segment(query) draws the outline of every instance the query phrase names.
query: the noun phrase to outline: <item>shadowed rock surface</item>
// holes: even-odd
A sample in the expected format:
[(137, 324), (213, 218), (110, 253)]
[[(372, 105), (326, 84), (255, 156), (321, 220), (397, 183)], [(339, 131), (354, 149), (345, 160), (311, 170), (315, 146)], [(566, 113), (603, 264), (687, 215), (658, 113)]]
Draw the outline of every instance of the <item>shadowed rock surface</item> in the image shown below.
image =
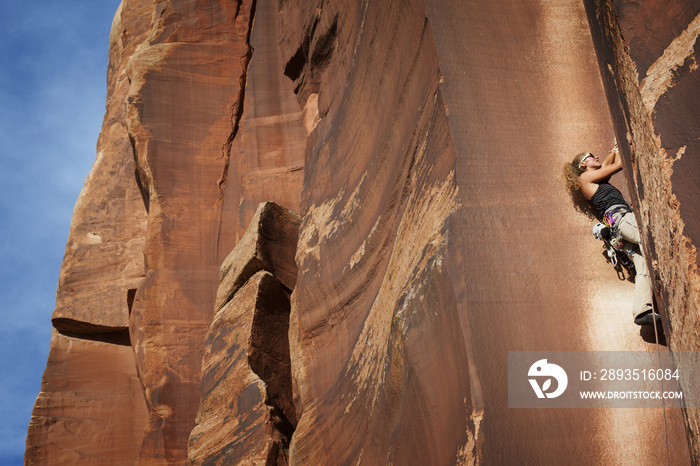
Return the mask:
[(202, 366), (201, 399), (196, 425), (190, 436), (188, 463), (225, 465), (238, 464), (287, 464), (286, 452), (296, 421), (291, 394), (291, 374), (287, 334), (289, 322), (289, 296), (277, 280), (268, 271), (259, 271), (246, 282), (216, 315), (208, 333)]
[[(337, 0), (251, 0), (210, 2), (125, 0), (116, 15), (110, 44), (109, 101), (96, 163), (76, 207), (59, 286), (51, 353), (28, 435), (27, 462), (64, 461), (158, 464), (253, 461), (298, 464), (688, 464), (699, 457), (696, 413), (656, 409), (509, 410), (507, 394), (507, 351), (657, 350), (653, 334), (631, 324), (632, 283), (620, 279), (601, 256), (600, 243), (589, 234), (592, 221), (574, 209), (560, 174), (562, 164), (581, 151), (606, 154), (617, 137), (626, 169), (612, 180), (635, 206), (669, 347), (661, 351), (697, 349), (698, 309), (698, 96), (697, 67), (698, 2), (635, 2), (626, 0), (465, 2)], [(96, 431), (94, 443), (51, 425), (59, 419), (73, 378), (87, 397), (105, 401), (120, 386), (130, 401), (142, 389), (144, 400), (114, 414), (108, 404), (75, 403), (70, 415)], [(110, 385), (80, 383), (84, 371), (71, 361), (91, 361), (92, 353), (120, 361), (119, 371), (97, 374)], [(286, 362), (286, 324), (291, 375), (291, 395), (277, 396), (264, 354)], [(281, 308), (292, 289), (288, 325), (263, 311)], [(285, 239), (290, 225), (299, 226), (296, 253)], [(274, 261), (294, 255), (298, 271)], [(100, 454), (74, 457), (86, 445)], [(684, 385), (688, 396), (697, 396), (696, 382)], [(124, 350), (134, 351), (135, 364), (126, 362)], [(98, 421), (112, 415), (117, 421), (108, 427)], [(252, 218), (257, 234), (246, 236)], [(285, 209), (301, 212), (298, 221)]]
[(272, 202), (266, 202), (259, 205), (248, 229), (236, 246), (226, 258), (220, 267), (221, 283), (218, 289), (215, 310), (219, 310), (251, 276), (260, 270), (266, 270), (271, 273), (291, 292), (296, 284), (297, 268), (294, 261), (300, 220), (298, 215)]
[(222, 264), (214, 321), (208, 331), (201, 371), (200, 401), (196, 424), (189, 438), (188, 464), (288, 464), (288, 448), (297, 420), (293, 399), (290, 354), (288, 336), (290, 306), (289, 295), (296, 282), (297, 268), (294, 262), (299, 228), (299, 216), (271, 201), (260, 204), (244, 235)]
[(57, 464), (84, 464), (106, 462), (113, 464), (134, 464), (138, 450), (135, 446), (140, 445), (148, 418), (146, 406), (133, 362), (133, 352), (128, 345), (120, 345), (103, 341), (65, 336), (54, 329), (47, 367), (42, 380), (42, 391), (36, 401), (29, 426), (25, 463), (32, 465)]

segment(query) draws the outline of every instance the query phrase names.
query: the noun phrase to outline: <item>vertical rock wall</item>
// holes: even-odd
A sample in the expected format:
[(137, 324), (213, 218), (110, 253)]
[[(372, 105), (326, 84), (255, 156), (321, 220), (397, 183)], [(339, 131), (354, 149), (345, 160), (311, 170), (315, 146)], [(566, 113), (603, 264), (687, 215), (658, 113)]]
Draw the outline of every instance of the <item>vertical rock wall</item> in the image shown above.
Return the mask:
[(289, 2), (283, 11), (288, 62), (286, 72), (294, 81), (306, 109), (317, 106), (320, 120), (308, 139), (298, 255), (299, 277), (293, 296), (290, 336), (299, 420), (290, 448), (291, 464), (450, 464), (474, 461), (476, 430), (469, 383), (468, 362), (455, 299), (445, 265), (448, 239), (447, 221), (455, 205), (455, 153), (439, 83), (441, 78), (431, 27), (426, 19), (422, 2)]
[(136, 293), (131, 314), (130, 331), (139, 375), (151, 413), (140, 455), (140, 461), (171, 463), (186, 459), (187, 438), (193, 427), (199, 400), (200, 365), (206, 333), (212, 318), (219, 264), (218, 237), (232, 232), (220, 232), (223, 185), (226, 181), (230, 154), (222, 148), (234, 136), (242, 110), (246, 69), (250, 58), (249, 39), (253, 2), (223, 1), (202, 8), (197, 2), (164, 2), (155, 2), (150, 34), (130, 61), (126, 71), (130, 82), (126, 122), (134, 148), (138, 177), (148, 211), (148, 225), (144, 255), (148, 272)]
[[(680, 415), (660, 410), (520, 410), (507, 408), (507, 351), (529, 350), (576, 351), (656, 350), (653, 337), (632, 323), (632, 283), (620, 280), (601, 256), (601, 247), (591, 234), (592, 220), (575, 209), (561, 176), (562, 165), (584, 150), (603, 155), (612, 147), (614, 136), (585, 10), (579, 1), (560, 0), (545, 2), (508, 1), (496, 3), (472, 1), (449, 4), (426, 1), (427, 16), (434, 28), (444, 82), (441, 86), (458, 155), (456, 165), (459, 207), (452, 219), (450, 255), (449, 269), (457, 296), (463, 297), (460, 308), (462, 321), (468, 329), (475, 375), (478, 381), (478, 407), (482, 413), (480, 454), (485, 463), (605, 463), (610, 462), (665, 463), (667, 446), (674, 456), (670, 461), (688, 461)], [(627, 172), (613, 179), (613, 183), (623, 188)], [(605, 432), (602, 439), (593, 432)]]
[(132, 348), (127, 345), (111, 341), (103, 335), (93, 339), (80, 335), (69, 336), (54, 329), (51, 341), (49, 358), (42, 382), (42, 390), (34, 406), (28, 432), (25, 465), (65, 464), (134, 464), (142, 441), (148, 413), (140, 382), (136, 375)]
[[(200, 364), (206, 333), (212, 318), (220, 262), (248, 223), (229, 221), (230, 217), (249, 220), (262, 197), (295, 207), (299, 189), (297, 178), (301, 175), (300, 155), (294, 153), (306, 136), (295, 112), (283, 103), (286, 91), (277, 75), (264, 76), (264, 66), (280, 66), (274, 50), (257, 37), (261, 53), (255, 57), (256, 87), (248, 93), (253, 86), (249, 68), (254, 52), (250, 42), (257, 9), (256, 1), (201, 3), (195, 2), (156, 2), (151, 33), (127, 69), (131, 85), (127, 106), (127, 123), (134, 146), (139, 180), (149, 212), (145, 254), (147, 273), (135, 296), (130, 325), (137, 366), (151, 414), (140, 457), (172, 462), (184, 460), (199, 401)], [(246, 188), (242, 180), (250, 181), (253, 175), (263, 176), (266, 170), (286, 174), (270, 193), (260, 188)], [(259, 98), (269, 104), (245, 106)], [(267, 133), (277, 134), (277, 139), (266, 138)], [(269, 3), (261, 10), (269, 16)], [(248, 149), (242, 159), (242, 148)]]
[[(700, 169), (698, 163), (700, 159), (700, 76), (697, 63), (700, 47), (700, 1), (640, 2), (623, 1), (587, 1), (587, 7), (618, 140), (622, 143), (625, 166), (634, 175), (627, 178), (632, 192), (642, 233), (644, 250), (653, 278), (657, 304), (661, 309), (671, 351), (697, 351), (700, 314), (700, 273), (697, 246), (700, 239)], [(696, 410), (690, 409), (685, 412), (689, 440), (694, 459), (700, 454), (698, 439), (700, 420)], [(696, 404), (698, 379), (691, 377), (696, 368), (682, 366), (681, 360), (679, 370), (687, 376), (681, 382), (691, 405)]]
[(507, 352), (517, 350), (655, 350), (654, 340), (631, 323), (632, 284), (620, 280), (600, 256), (600, 246), (590, 234), (591, 220), (575, 210), (560, 175), (562, 164), (584, 149), (600, 153), (612, 147), (614, 134), (584, 8), (579, 2), (351, 2), (289, 1), (283, 7), (286, 74), (295, 81), (301, 105), (317, 107), (320, 120), (309, 137), (298, 253), (299, 279), (293, 296), (290, 335), (299, 420), (289, 453), (292, 464), (361, 463), (371, 464), (540, 463), (666, 462), (667, 445), (672, 461), (682, 464), (688, 459), (681, 416), (661, 410), (524, 411), (507, 409)]
[[(661, 410), (508, 410), (506, 352), (516, 350), (656, 350), (652, 337), (631, 324), (632, 284), (619, 280), (589, 233), (591, 221), (575, 210), (560, 178), (561, 165), (582, 150), (607, 151), (616, 134), (625, 156), (625, 173), (613, 179), (636, 204), (672, 349), (695, 349), (697, 302), (695, 135), (697, 2), (672, 2), (671, 6), (590, 0), (585, 6), (573, 0), (480, 2), (337, 0), (223, 0), (215, 2), (123, 0), (111, 33), (107, 112), (94, 167), (77, 204), (60, 279), (50, 356), (28, 434), (27, 463), (183, 464), (191, 463), (255, 460), (294, 464), (655, 463), (688, 463), (682, 415)], [(296, 266), (261, 272), (263, 262), (293, 254), (289, 244), (261, 252), (245, 232), (260, 202), (270, 200), (301, 213)], [(286, 352), (278, 346), (287, 295), (292, 290), (289, 328), (292, 398), (275, 405), (266, 385), (277, 383), (259, 363), (271, 354), (286, 367)], [(694, 446), (698, 420), (689, 412), (685, 419)], [(269, 319), (271, 335), (256, 329), (255, 319)], [(281, 417), (296, 427), (286, 456), (290, 430)], [(235, 248), (250, 253), (225, 257)], [(670, 17), (657, 22), (659, 9)]]
[(190, 464), (264, 464), (287, 465), (288, 446), (297, 421), (292, 395), (290, 352), (288, 337), (290, 305), (289, 294), (294, 287), (297, 275), (294, 260), (300, 222), (297, 215), (269, 201), (260, 205), (244, 236), (221, 266), (222, 279), (217, 294), (216, 314), (207, 336), (202, 368), (201, 397), (196, 424), (190, 436), (188, 458)]
[(245, 78), (245, 94), (242, 114), (237, 130), (237, 137), (230, 141), (229, 176), (224, 189), (222, 230), (236, 231), (236, 235), (220, 238), (220, 251), (225, 256), (234, 246), (247, 227), (260, 202), (275, 201), (298, 213), (300, 195), (303, 179), (304, 153), (307, 132), (301, 122), (301, 109), (296, 100), (290, 80), (281, 73), (284, 63), (278, 43), (279, 32), (279, 15), (277, 2), (273, 0), (256, 0), (255, 17), (249, 43), (253, 51)]
[[(45, 463), (47, 459), (69, 462), (126, 464), (185, 463), (188, 438), (194, 424), (199, 402), (200, 367), (206, 334), (213, 315), (220, 263), (243, 234), (260, 201), (271, 200), (298, 210), (303, 172), (303, 148), (306, 135), (290, 81), (281, 74), (268, 71), (283, 68), (276, 45), (277, 9), (276, 2), (232, 1), (213, 2), (124, 0), (115, 16), (110, 42), (107, 113), (98, 145), (98, 156), (77, 204), (60, 279), (56, 311), (52, 349), (28, 434), (27, 463)], [(95, 383), (81, 383), (90, 360), (119, 361), (114, 371), (95, 373)], [(114, 409), (125, 395), (135, 400), (129, 409)], [(256, 10), (260, 12), (259, 31), (253, 34)], [(96, 433), (94, 442), (85, 437), (85, 429)], [(114, 386), (132, 390), (116, 396)], [(247, 72), (256, 77), (248, 89)], [(70, 425), (82, 424), (79, 436)], [(71, 361), (84, 361), (85, 369)], [(92, 340), (84, 344), (71, 339)]]

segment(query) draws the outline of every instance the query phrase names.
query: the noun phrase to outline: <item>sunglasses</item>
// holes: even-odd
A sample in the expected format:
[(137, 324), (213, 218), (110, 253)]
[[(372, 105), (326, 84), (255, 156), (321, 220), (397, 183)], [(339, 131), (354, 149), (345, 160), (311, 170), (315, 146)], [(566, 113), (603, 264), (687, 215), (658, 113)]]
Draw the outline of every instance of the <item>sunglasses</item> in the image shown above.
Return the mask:
[(578, 165), (579, 170), (581, 168), (581, 164), (588, 158), (590, 157), (594, 157), (593, 154), (592, 154), (589, 152), (582, 158)]

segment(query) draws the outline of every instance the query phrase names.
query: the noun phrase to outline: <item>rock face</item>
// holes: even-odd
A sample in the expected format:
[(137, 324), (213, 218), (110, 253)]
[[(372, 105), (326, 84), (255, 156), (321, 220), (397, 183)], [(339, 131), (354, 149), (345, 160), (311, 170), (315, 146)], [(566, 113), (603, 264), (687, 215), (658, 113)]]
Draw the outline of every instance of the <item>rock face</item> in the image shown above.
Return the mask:
[[(189, 439), (189, 464), (287, 464), (288, 445), (297, 422), (292, 395), (292, 385), (288, 335), (290, 306), (288, 288), (276, 276), (296, 277), (294, 258), (298, 235), (299, 217), (273, 203), (263, 203), (259, 208), (243, 238), (222, 265), (222, 281), (217, 295), (225, 297), (208, 332), (202, 366), (201, 399), (196, 425)], [(266, 259), (259, 259), (261, 250)], [(238, 280), (228, 280), (233, 275)]]
[[(633, 174), (628, 180), (637, 206), (647, 260), (653, 270), (656, 300), (664, 318), (664, 325), (670, 338), (669, 347), (672, 351), (696, 351), (700, 348), (697, 337), (700, 314), (700, 258), (696, 250), (700, 242), (700, 138), (700, 121), (697, 110), (700, 103), (700, 74), (697, 63), (700, 56), (700, 1), (647, 2), (643, 3), (595, 1), (588, 5), (602, 73), (607, 85), (609, 102), (619, 140), (623, 143), (626, 164)], [(695, 410), (686, 410), (685, 415), (692, 456), (700, 458), (700, 417)], [(693, 367), (679, 367), (680, 371), (689, 375), (682, 382), (691, 406), (698, 400), (697, 387), (700, 380), (690, 375), (696, 373)]]
[(295, 287), (298, 270), (294, 261), (300, 221), (298, 215), (272, 202), (266, 202), (260, 204), (254, 215), (250, 226), (236, 246), (226, 258), (220, 268), (221, 283), (218, 289), (215, 310), (221, 309), (250, 277), (260, 270), (266, 270), (273, 274), (287, 290), (291, 291)]
[[(581, 412), (532, 411), (507, 409), (507, 351), (521, 350), (650, 350), (656, 347), (644, 341), (630, 319), (632, 286), (615, 278), (613, 270), (600, 259), (599, 246), (590, 235), (590, 221), (573, 209), (560, 176), (561, 165), (583, 149), (599, 153), (612, 147), (614, 134), (585, 10), (579, 2), (401, 2), (288, 1), (283, 7), (286, 72), (294, 81), (302, 105), (317, 100), (319, 118), (307, 144), (306, 180), (302, 197), (302, 223), (297, 258), (299, 275), (292, 302), (290, 340), (300, 419), (290, 447), (291, 464), (365, 464), (547, 463), (664, 462), (668, 445), (673, 461), (688, 462), (681, 415), (660, 410)], [(591, 435), (593, 426), (606, 426), (603, 436)], [(645, 441), (634, 432), (646, 432), (658, 441)]]
[[(26, 461), (43, 464), (50, 461), (71, 463), (82, 454), (80, 462), (143, 463), (185, 463), (188, 442), (199, 404), (200, 369), (206, 334), (212, 319), (221, 262), (243, 234), (260, 201), (271, 200), (298, 211), (303, 173), (303, 150), (306, 134), (290, 81), (282, 74), (267, 71), (284, 68), (276, 45), (277, 3), (262, 1), (221, 1), (203, 7), (197, 2), (124, 0), (116, 13), (111, 33), (107, 112), (97, 148), (99, 154), (76, 206), (60, 279), (53, 322), (57, 330), (42, 387), (29, 428)], [(128, 349), (137, 364), (111, 373), (85, 391), (85, 397), (108, 400), (112, 392), (103, 387), (126, 386), (145, 402), (116, 412), (106, 403), (80, 403), (79, 399), (64, 396), (70, 385), (60, 387), (51, 380), (61, 367), (61, 380), (80, 380), (83, 375), (71, 361), (90, 350), (89, 358), (118, 358)], [(73, 448), (86, 442), (71, 430), (46, 427), (63, 421), (65, 408), (70, 406), (73, 425), (82, 417), (98, 438), (114, 439), (115, 449), (101, 449), (97, 441), (93, 451)], [(81, 340), (97, 340), (110, 344), (85, 346)], [(257, 10), (258, 31), (252, 27)], [(255, 84), (248, 86), (250, 77), (255, 75)]]
[[(586, 0), (472, 2), (333, 0), (249, 0), (212, 2), (124, 0), (115, 18), (110, 41), (109, 100), (96, 161), (76, 208), (59, 284), (51, 352), (29, 430), (26, 463), (197, 464), (608, 464), (686, 464), (700, 457), (695, 412), (652, 410), (520, 410), (507, 408), (507, 351), (658, 350), (653, 335), (631, 324), (632, 283), (619, 280), (590, 234), (591, 221), (575, 209), (560, 177), (561, 165), (583, 150), (605, 153), (618, 137), (626, 169), (612, 180), (635, 205), (669, 346), (660, 350), (696, 350), (700, 281), (698, 277), (697, 74), (698, 2)], [(697, 384), (690, 380), (683, 388), (693, 398)], [(110, 372), (96, 361), (114, 361)]]
[(33, 465), (56, 464), (87, 464), (103, 462), (114, 464), (134, 464), (148, 417), (141, 386), (134, 367), (132, 350), (128, 345), (110, 339), (103, 335), (91, 340), (83, 336), (67, 336), (54, 329), (52, 337), (49, 357), (42, 381), (42, 390), (35, 404), (29, 427), (25, 463)]
[[(281, 403), (293, 408), (291, 397), (291, 373), (289, 361), (289, 347), (287, 339), (271, 340), (268, 332), (278, 332), (286, 337), (289, 319), (289, 298), (279, 283), (269, 272), (260, 271), (251, 278), (216, 316), (208, 334), (202, 368), (201, 403), (196, 425), (190, 436), (189, 464), (287, 464), (283, 453), (287, 448), (294, 426), (285, 414), (280, 408)], [(272, 392), (276, 379), (263, 379), (264, 375), (275, 377), (271, 364), (281, 360), (285, 362), (282, 366), (286, 371), (285, 383), (288, 393)]]
[[(468, 358), (460, 328), (459, 316), (446, 265), (449, 215), (455, 206), (457, 190), (454, 171), (455, 149), (439, 87), (440, 75), (432, 31), (419, 1), (398, 5), (391, 2), (287, 3), (283, 15), (291, 20), (287, 26), (288, 74), (295, 79), (301, 102), (309, 102), (317, 92), (319, 120), (308, 142), (306, 177), (323, 182), (305, 184), (302, 200), (302, 221), (297, 257), (299, 275), (293, 298), (290, 337), (293, 371), (297, 385), (297, 411), (302, 414), (289, 451), (291, 464), (350, 464), (360, 459), (367, 464), (447, 464), (474, 461), (477, 421), (472, 404)], [(307, 11), (312, 14), (293, 42), (292, 19)]]
[[(144, 250), (147, 272), (136, 293), (129, 324), (136, 364), (150, 411), (150, 417), (140, 454), (140, 460), (167, 463), (181, 461), (187, 456), (186, 443), (194, 424), (199, 398), (200, 367), (206, 333), (211, 321), (220, 260), (218, 238), (232, 233), (220, 230), (223, 188), (228, 176), (229, 149), (224, 143), (235, 136), (237, 120), (242, 110), (246, 69), (250, 56), (248, 37), (252, 19), (251, 2), (224, 1), (212, 5), (212, 10), (199, 8), (196, 2), (163, 2), (154, 4), (153, 22), (148, 40), (141, 45), (127, 67), (130, 82), (126, 123), (134, 149), (138, 178), (148, 212), (147, 242)], [(209, 27), (194, 27), (198, 23)]]

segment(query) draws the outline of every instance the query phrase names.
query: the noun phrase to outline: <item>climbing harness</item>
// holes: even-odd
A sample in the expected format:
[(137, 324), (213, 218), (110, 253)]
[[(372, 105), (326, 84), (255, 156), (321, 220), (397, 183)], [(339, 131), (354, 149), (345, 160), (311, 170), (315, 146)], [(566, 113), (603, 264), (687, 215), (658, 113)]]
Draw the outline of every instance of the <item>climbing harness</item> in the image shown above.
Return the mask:
[(604, 223), (596, 223), (593, 227), (592, 232), (596, 238), (604, 242), (603, 246), (606, 256), (613, 266), (617, 268), (618, 264), (624, 267), (631, 275), (635, 274), (635, 270), (631, 255), (638, 251), (639, 246), (625, 241), (615, 224), (615, 220), (614, 216), (620, 212), (625, 213), (630, 211), (623, 207), (605, 213), (603, 220)]

